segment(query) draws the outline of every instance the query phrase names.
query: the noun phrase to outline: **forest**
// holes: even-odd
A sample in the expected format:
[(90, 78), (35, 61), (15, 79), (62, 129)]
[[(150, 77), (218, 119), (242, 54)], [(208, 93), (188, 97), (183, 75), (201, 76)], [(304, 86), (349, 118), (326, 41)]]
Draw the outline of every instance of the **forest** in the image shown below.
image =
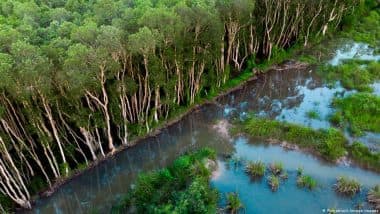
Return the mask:
[(56, 183), (70, 176), (74, 170), (86, 168), (90, 164), (115, 152), (118, 148), (131, 146), (131, 139), (149, 132), (159, 123), (175, 116), (179, 110), (196, 104), (200, 99), (216, 92), (232, 78), (251, 70), (256, 66), (276, 58), (290, 48), (307, 46), (309, 42), (339, 30), (364, 8), (364, 4), (375, 4), (375, 1), (341, 0), (157, 0), (2, 0), (0, 4), (0, 85), (0, 210), (15, 206), (29, 209), (34, 195), (44, 189), (53, 187)]

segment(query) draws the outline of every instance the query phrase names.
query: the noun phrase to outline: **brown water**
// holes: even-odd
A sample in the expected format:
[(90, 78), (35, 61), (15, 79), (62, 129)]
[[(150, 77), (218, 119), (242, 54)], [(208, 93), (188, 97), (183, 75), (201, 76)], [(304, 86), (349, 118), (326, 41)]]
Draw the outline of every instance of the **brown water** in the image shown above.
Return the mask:
[[(135, 180), (138, 173), (160, 168), (169, 164), (176, 158), (187, 151), (207, 146), (216, 150), (220, 155), (227, 154), (233, 154), (245, 160), (261, 160), (267, 163), (275, 161), (282, 161), (289, 174), (289, 180), (282, 183), (278, 192), (272, 193), (266, 183), (265, 179), (259, 182), (252, 182), (244, 172), (242, 166), (235, 168), (226, 160), (220, 158), (218, 175), (212, 179), (212, 185), (222, 193), (221, 207), (224, 203), (223, 198), (225, 192), (237, 191), (243, 202), (247, 213), (321, 213), (322, 209), (333, 208), (354, 208), (356, 204), (365, 201), (365, 192), (372, 186), (380, 182), (380, 175), (353, 166), (328, 164), (309, 154), (293, 151), (287, 151), (279, 146), (269, 146), (262, 142), (242, 137), (229, 137), (219, 131), (224, 127), (214, 125), (222, 119), (228, 121), (234, 118), (243, 118), (250, 112), (254, 112), (258, 115), (300, 124), (316, 128), (326, 128), (330, 126), (326, 118), (334, 111), (329, 104), (336, 93), (342, 96), (355, 92), (343, 90), (338, 84), (333, 88), (328, 88), (316, 74), (312, 67), (300, 70), (273, 71), (261, 76), (256, 80), (245, 85), (242, 89), (219, 99), (217, 105), (207, 105), (190, 114), (178, 123), (165, 129), (157, 136), (146, 139), (134, 147), (120, 153), (96, 167), (91, 169), (64, 185), (50, 197), (38, 200), (33, 210), (27, 213), (90, 213), (95, 210), (101, 213), (109, 213), (111, 207), (128, 189)], [(339, 196), (332, 189), (336, 176), (345, 175), (357, 178), (363, 186), (363, 191), (352, 199)], [(296, 177), (295, 171), (298, 166), (303, 166), (306, 173), (316, 178), (319, 184), (317, 190), (312, 192), (297, 188), (295, 183)], [(374, 149), (379, 148), (379, 134), (369, 133), (362, 138), (368, 145), (372, 145)], [(309, 119), (305, 113), (312, 110), (320, 114), (320, 119)], [(363, 205), (368, 208), (368, 203)]]

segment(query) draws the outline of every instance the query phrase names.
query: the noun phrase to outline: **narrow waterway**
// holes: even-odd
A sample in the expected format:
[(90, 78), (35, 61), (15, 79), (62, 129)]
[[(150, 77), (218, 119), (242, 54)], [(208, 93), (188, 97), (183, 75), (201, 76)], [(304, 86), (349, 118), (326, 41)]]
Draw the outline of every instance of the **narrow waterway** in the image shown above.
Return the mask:
[[(246, 213), (303, 213), (307, 207), (309, 213), (321, 213), (321, 209), (334, 208), (354, 208), (359, 203), (363, 203), (364, 208), (369, 206), (365, 202), (365, 196), (367, 189), (380, 182), (380, 175), (349, 165), (331, 165), (311, 155), (295, 151), (287, 151), (279, 146), (272, 145), (242, 136), (229, 136), (224, 127), (231, 119), (244, 117), (250, 112), (254, 112), (258, 115), (300, 124), (316, 128), (326, 128), (330, 126), (327, 118), (334, 110), (330, 105), (331, 100), (337, 93), (343, 96), (356, 91), (346, 91), (338, 83), (333, 87), (328, 87), (316, 73), (314, 67), (277, 71), (271, 71), (258, 77), (258, 79), (248, 83), (239, 90), (219, 99), (215, 105), (209, 104), (190, 114), (176, 124), (163, 130), (159, 135), (144, 140), (135, 146), (120, 153), (114, 157), (87, 171), (64, 185), (50, 197), (38, 200), (34, 208), (30, 213), (90, 213), (95, 210), (104, 213), (108, 213), (112, 205), (126, 192), (135, 179), (138, 173), (164, 167), (180, 155), (187, 151), (207, 146), (213, 148), (220, 154), (219, 169), (212, 179), (212, 185), (221, 192), (222, 198), (226, 192), (237, 191), (244, 205)], [(279, 191), (272, 193), (265, 180), (253, 181), (244, 173), (243, 166), (234, 167), (230, 162), (222, 158), (226, 154), (231, 154), (244, 160), (261, 160), (266, 163), (281, 161), (289, 175), (289, 179), (281, 183)], [(336, 177), (342, 175), (356, 178), (363, 186), (363, 191), (352, 199), (340, 196), (334, 192), (333, 187)], [(370, 60), (379, 60), (380, 56), (374, 56), (369, 48), (363, 52), (363, 44), (353, 44), (350, 49), (346, 47), (338, 50), (330, 64), (337, 64), (342, 60), (355, 57), (363, 57)], [(318, 182), (318, 187), (314, 192), (297, 188), (296, 183), (296, 169), (301, 166), (304, 168), (304, 172), (314, 177)], [(376, 151), (380, 148), (380, 135), (375, 133), (369, 133), (360, 139)], [(309, 111), (318, 112), (319, 118), (311, 119), (306, 116)], [(373, 84), (375, 93), (379, 93), (379, 84)], [(216, 125), (221, 120), (226, 122)]]

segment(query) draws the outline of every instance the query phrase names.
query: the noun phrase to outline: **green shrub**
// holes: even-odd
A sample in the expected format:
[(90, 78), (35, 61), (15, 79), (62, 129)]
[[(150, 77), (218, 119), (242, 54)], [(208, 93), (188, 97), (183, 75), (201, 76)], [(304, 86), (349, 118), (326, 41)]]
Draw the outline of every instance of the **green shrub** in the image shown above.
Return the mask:
[(207, 149), (202, 149), (197, 152), (182, 156), (176, 160), (170, 167), (144, 174), (139, 176), (133, 189), (116, 205), (112, 208), (112, 213), (124, 213), (135, 209), (140, 213), (212, 213), (216, 211), (217, 196), (217, 192), (211, 189), (209, 185), (209, 180), (210, 172), (205, 165), (207, 159), (216, 159), (216, 154), (213, 150)]

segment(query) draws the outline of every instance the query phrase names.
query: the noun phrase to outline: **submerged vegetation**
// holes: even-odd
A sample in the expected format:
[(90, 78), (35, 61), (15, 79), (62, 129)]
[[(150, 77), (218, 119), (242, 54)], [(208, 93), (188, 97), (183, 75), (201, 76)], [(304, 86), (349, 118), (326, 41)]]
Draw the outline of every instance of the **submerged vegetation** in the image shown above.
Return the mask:
[(342, 176), (337, 178), (337, 182), (335, 185), (335, 189), (338, 193), (349, 196), (353, 196), (361, 190), (361, 186), (357, 180), (349, 178)]
[(333, 106), (337, 108), (336, 113), (332, 117), (332, 122), (335, 124), (348, 124), (348, 127), (352, 134), (357, 135), (362, 135), (364, 131), (380, 132), (380, 97), (372, 94), (366, 93), (356, 93), (343, 98), (338, 98), (333, 101)]
[(326, 159), (331, 161), (335, 160), (344, 155), (346, 151), (345, 147), (347, 142), (342, 133), (336, 129), (318, 130), (314, 130), (311, 128), (305, 127), (298, 125), (263, 118), (251, 117), (242, 122), (243, 130), (247, 133), (254, 137), (267, 138), (272, 138), (287, 141), (298, 145), (303, 148), (312, 149)]
[(210, 170), (207, 166), (207, 161), (215, 161), (216, 155), (214, 151), (209, 149), (202, 149), (202, 150), (186, 155), (180, 157), (170, 166), (161, 170), (145, 174), (140, 175), (134, 188), (124, 198), (118, 205), (113, 207), (112, 213), (121, 213), (137, 211), (139, 213), (216, 213), (216, 205), (218, 198), (218, 194), (215, 190), (211, 189), (209, 184)]
[[(30, 189), (33, 180), (43, 180), (44, 187), (51, 188), (56, 181), (71, 175), (75, 169), (81, 169), (113, 152), (120, 146), (131, 146), (131, 139), (149, 131), (158, 124), (199, 101), (214, 94), (229, 84), (234, 85), (253, 74), (248, 70), (257, 67), (262, 68), (285, 57), (289, 48), (306, 46), (313, 37), (321, 37), (340, 28), (341, 21), (356, 16), (364, 4), (358, 0), (331, 1), (327, 0), (315, 1), (260, 0), (170, 1), (163, 0), (131, 1), (118, 0), (76, 1), (3, 0), (0, 5), (0, 118), (0, 148), (2, 159), (0, 165), (4, 172), (0, 176), (0, 191), (20, 207), (31, 208), (31, 198), (35, 192)], [(245, 78), (229, 79), (242, 73)], [(195, 182), (195, 189), (202, 182)]]

